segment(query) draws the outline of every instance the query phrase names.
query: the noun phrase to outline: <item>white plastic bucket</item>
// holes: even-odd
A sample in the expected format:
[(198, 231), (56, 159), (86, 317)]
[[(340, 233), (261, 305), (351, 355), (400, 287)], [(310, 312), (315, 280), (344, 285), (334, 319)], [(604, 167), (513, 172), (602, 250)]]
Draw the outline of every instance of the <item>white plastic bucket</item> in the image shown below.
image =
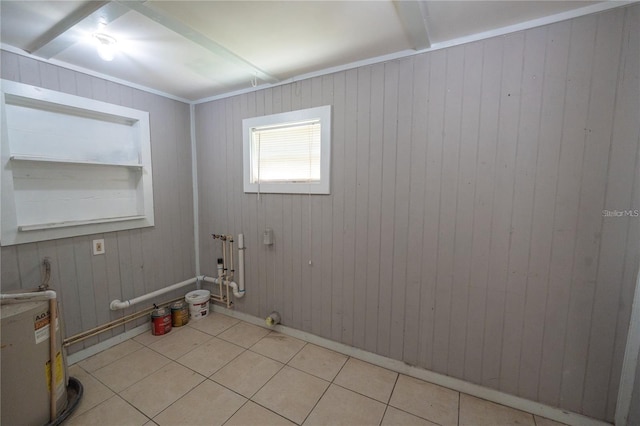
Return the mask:
[(191, 319), (196, 320), (206, 317), (208, 315), (209, 307), (210, 291), (206, 290), (197, 290), (186, 293), (185, 300), (189, 305), (189, 316)]

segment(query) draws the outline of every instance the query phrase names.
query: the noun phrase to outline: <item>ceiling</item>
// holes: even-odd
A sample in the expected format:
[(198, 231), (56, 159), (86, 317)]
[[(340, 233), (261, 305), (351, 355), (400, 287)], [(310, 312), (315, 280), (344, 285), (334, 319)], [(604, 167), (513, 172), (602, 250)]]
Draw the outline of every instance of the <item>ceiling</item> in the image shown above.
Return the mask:
[[(360, 63), (368, 63), (459, 43), (468, 39), (503, 33), (540, 23), (550, 22), (599, 11), (629, 2), (558, 1), (211, 1), (14, 1), (0, 0), (1, 29), (0, 40), (3, 48), (32, 55), (62, 65), (134, 84), (189, 101), (195, 101), (354, 65)], [(92, 35), (98, 31), (117, 39), (117, 51), (112, 61), (104, 61), (96, 54), (96, 41)]]

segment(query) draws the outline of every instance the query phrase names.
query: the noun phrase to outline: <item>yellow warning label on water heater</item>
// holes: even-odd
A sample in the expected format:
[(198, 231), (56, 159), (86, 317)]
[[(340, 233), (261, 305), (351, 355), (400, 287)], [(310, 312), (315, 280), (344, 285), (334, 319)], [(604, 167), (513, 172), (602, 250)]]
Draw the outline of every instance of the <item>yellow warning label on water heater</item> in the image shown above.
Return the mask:
[[(56, 389), (63, 385), (64, 375), (62, 356), (61, 352), (58, 352), (56, 356), (56, 375), (55, 379)], [(49, 392), (51, 392), (51, 383), (50, 379), (51, 375), (51, 362), (47, 361), (45, 365), (46, 382), (47, 382)]]

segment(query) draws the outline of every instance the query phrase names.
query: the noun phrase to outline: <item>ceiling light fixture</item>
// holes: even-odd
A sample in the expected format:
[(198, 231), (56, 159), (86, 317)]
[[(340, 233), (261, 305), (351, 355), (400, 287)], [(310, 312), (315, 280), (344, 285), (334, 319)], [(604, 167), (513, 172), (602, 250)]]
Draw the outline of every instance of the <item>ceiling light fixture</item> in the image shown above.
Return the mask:
[(93, 37), (97, 42), (97, 51), (100, 58), (106, 61), (113, 61), (116, 51), (116, 39), (110, 36), (103, 33), (94, 33)]

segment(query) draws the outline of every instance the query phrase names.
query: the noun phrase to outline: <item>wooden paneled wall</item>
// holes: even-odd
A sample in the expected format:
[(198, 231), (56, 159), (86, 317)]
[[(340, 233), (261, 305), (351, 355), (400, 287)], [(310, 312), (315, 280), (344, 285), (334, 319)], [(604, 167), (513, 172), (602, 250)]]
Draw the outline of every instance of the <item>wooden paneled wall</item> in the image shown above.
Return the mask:
[[(130, 309), (116, 313), (109, 311), (109, 302), (114, 299), (125, 300), (195, 276), (195, 258), (189, 106), (183, 103), (7, 52), (2, 50), (1, 63), (1, 78), (150, 112), (152, 163), (154, 189), (155, 227), (2, 247), (1, 262), (1, 291), (37, 287), (42, 280), (41, 263), (48, 256), (52, 262), (52, 287), (59, 290), (67, 337), (134, 311)], [(124, 326), (69, 348), (69, 354), (123, 332)], [(100, 256), (92, 256), (92, 239), (104, 238), (106, 253)], [(168, 295), (157, 300), (165, 300), (173, 295)], [(136, 323), (130, 323), (127, 328), (135, 327)]]
[[(280, 311), (284, 324), (418, 366), (601, 419), (613, 419), (634, 284), (639, 264), (640, 219), (636, 217), (603, 217), (603, 211), (640, 209), (639, 95), (640, 7), (634, 6), (394, 61), (362, 67), (198, 105), (196, 109), (196, 127), (201, 233), (244, 233), (246, 242), (246, 297), (235, 302), (238, 310), (263, 317), (273, 310)], [(242, 184), (242, 118), (329, 104), (333, 106), (332, 180), (330, 196), (244, 194)], [(220, 247), (209, 238), (200, 240), (202, 273), (213, 274)], [(266, 227), (274, 229), (275, 245), (263, 247), (260, 236)]]

